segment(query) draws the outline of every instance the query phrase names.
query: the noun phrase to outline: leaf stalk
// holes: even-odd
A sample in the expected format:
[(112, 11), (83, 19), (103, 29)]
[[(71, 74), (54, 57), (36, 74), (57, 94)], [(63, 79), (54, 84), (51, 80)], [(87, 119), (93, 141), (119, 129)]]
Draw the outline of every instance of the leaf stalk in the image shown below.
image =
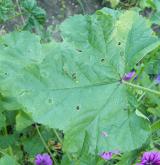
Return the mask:
[(160, 96), (160, 92), (155, 90), (153, 90), (149, 88), (148, 88), (138, 85), (132, 83), (122, 80), (122, 83), (134, 88), (135, 88), (148, 92), (155, 94)]
[(57, 161), (56, 160), (52, 154), (44, 139), (40, 132), (39, 128), (38, 128), (37, 124), (35, 124), (37, 132), (44, 146), (52, 158), (54, 162), (55, 165), (57, 165)]

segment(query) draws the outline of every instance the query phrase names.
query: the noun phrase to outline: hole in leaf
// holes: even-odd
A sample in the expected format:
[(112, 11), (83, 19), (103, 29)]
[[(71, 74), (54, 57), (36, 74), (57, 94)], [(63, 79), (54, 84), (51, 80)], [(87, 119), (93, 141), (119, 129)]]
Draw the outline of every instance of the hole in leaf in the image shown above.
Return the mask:
[(105, 60), (103, 57), (101, 60), (102, 64)]
[(76, 73), (74, 73), (73, 72), (72, 77), (74, 80), (78, 77), (76, 77)]
[(4, 46), (7, 47), (9, 46), (5, 43)]
[(49, 98), (48, 101), (49, 104), (53, 104), (53, 99), (51, 98)]
[(103, 131), (101, 132), (102, 136), (107, 137), (108, 135), (109, 134), (105, 131)]
[(121, 45), (121, 42), (118, 42), (118, 45)]
[(27, 89), (22, 90), (19, 94), (21, 96), (23, 96), (30, 93)]
[(79, 111), (80, 110), (80, 106), (76, 106), (76, 110)]
[(83, 51), (79, 49), (75, 49), (79, 52), (81, 52)]

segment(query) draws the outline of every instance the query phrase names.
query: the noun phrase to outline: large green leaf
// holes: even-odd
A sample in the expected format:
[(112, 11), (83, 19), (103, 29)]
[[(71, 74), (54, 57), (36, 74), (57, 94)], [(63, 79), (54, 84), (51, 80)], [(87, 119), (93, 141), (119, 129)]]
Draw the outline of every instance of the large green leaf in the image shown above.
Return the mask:
[[(85, 138), (85, 131), (89, 134), (88, 140), (89, 146), (89, 152), (93, 153), (96, 148), (98, 152), (109, 150), (129, 151), (141, 146), (149, 136), (150, 130), (148, 121), (139, 117), (133, 112), (129, 111), (129, 98), (126, 86), (120, 81), (124, 74), (130, 69), (146, 55), (160, 44), (158, 39), (153, 35), (145, 20), (139, 15), (132, 11), (117, 14), (113, 12), (108, 13), (103, 10), (92, 16), (78, 16), (72, 17), (63, 23), (61, 27), (63, 39), (62, 43), (53, 42), (45, 45), (41, 45), (38, 37), (26, 32), (9, 34), (1, 38), (0, 61), (0, 91), (4, 97), (14, 97), (26, 113), (32, 114), (33, 120), (53, 128), (64, 130), (65, 134), (65, 138), (64, 149), (68, 151), (75, 152), (82, 148), (83, 142)], [(107, 136), (103, 136), (101, 132), (106, 132)]]

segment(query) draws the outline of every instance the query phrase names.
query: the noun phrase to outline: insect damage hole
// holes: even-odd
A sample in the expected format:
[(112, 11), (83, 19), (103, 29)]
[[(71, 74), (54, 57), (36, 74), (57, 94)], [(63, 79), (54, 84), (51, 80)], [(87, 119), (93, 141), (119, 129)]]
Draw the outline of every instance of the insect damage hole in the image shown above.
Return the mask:
[(52, 98), (48, 98), (48, 104), (53, 104), (54, 103), (54, 99)]
[(80, 106), (76, 106), (76, 110), (79, 111), (80, 110)]
[(75, 49), (79, 52), (81, 52), (83, 51), (79, 49)]
[(106, 61), (105, 60), (103, 57), (101, 60), (102, 63)]
[(6, 43), (2, 44), (6, 47), (8, 47), (8, 45)]
[(76, 73), (74, 73), (73, 72), (72, 77), (74, 80), (77, 79)]
[(48, 101), (49, 105), (50, 104), (52, 103), (52, 99), (49, 98)]
[(6, 72), (3, 74), (7, 76), (9, 74)]
[(119, 47), (121, 44), (121, 42), (118, 42)]

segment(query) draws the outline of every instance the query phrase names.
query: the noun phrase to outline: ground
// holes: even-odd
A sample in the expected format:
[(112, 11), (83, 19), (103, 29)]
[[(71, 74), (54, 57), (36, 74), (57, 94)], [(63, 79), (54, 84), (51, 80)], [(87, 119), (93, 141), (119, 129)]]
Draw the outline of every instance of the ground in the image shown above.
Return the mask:
[(80, 14), (92, 13), (96, 10), (102, 8), (103, 6), (102, 0), (39, 0), (38, 2), (41, 7), (47, 12), (48, 24), (56, 24), (62, 21), (66, 18), (72, 15), (76, 14)]

